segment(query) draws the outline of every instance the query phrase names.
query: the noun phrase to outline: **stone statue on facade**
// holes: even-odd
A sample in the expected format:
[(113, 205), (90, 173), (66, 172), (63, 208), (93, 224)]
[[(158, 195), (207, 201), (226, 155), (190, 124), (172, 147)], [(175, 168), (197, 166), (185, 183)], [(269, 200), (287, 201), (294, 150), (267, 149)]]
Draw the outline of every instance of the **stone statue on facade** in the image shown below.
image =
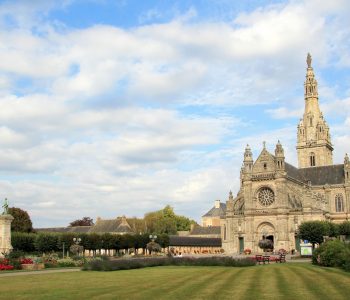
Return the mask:
[(307, 58), (307, 64), (308, 68), (311, 68), (312, 59), (310, 53), (308, 53)]

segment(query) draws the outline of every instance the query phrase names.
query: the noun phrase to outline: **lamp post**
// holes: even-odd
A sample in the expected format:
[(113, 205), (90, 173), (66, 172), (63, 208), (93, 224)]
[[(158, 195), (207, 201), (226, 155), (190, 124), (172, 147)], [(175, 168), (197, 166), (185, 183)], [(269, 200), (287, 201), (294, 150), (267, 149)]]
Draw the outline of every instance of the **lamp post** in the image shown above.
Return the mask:
[(80, 251), (83, 251), (83, 247), (79, 245), (82, 240), (78, 237), (79, 238), (73, 238), (74, 245), (71, 246), (70, 251), (75, 252), (79, 255), (78, 256), (80, 255)]
[(151, 235), (153, 234), (149, 235), (150, 240), (153, 242), (157, 239), (157, 235)]
[(81, 238), (77, 237), (79, 238), (73, 238), (73, 242), (77, 245), (79, 245), (81, 241)]
[(154, 246), (156, 245), (155, 240), (157, 239), (157, 235), (154, 235), (150, 234), (149, 237), (151, 241), (151, 242), (147, 244), (148, 252), (149, 250), (151, 255), (153, 250), (154, 252)]

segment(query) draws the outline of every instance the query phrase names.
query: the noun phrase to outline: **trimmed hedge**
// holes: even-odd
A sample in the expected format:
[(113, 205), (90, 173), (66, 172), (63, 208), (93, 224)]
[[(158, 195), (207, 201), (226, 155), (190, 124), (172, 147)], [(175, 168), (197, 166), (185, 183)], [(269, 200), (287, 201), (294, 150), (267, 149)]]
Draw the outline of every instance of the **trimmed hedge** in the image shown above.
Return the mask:
[(231, 257), (205, 257), (201, 258), (185, 257), (179, 257), (175, 258), (167, 257), (161, 258), (138, 258), (128, 259), (106, 260), (93, 260), (83, 266), (82, 270), (105, 271), (110, 271), (123, 270), (144, 268), (148, 267), (163, 266), (168, 266), (172, 265), (179, 266), (215, 266), (238, 267), (245, 267), (257, 265), (255, 261), (249, 258), (238, 259), (234, 259)]
[(11, 242), (14, 250), (17, 251), (29, 252), (33, 252), (36, 250), (35, 245), (35, 240), (37, 235), (33, 233), (13, 232), (11, 235)]
[[(48, 232), (32, 233), (12, 232), (12, 243), (14, 250), (26, 252), (26, 253), (35, 251), (44, 252), (55, 252), (62, 251), (64, 242), (65, 249), (69, 249), (73, 243), (74, 245), (73, 238), (77, 237), (81, 238), (81, 243), (79, 244), (85, 248), (83, 249), (95, 251), (101, 249), (113, 249), (117, 251), (123, 249), (127, 250), (132, 248), (139, 249), (146, 249), (147, 244), (149, 241), (149, 234), (133, 235), (128, 234), (124, 235), (116, 235), (108, 233), (100, 234), (93, 233), (89, 234), (85, 233), (48, 233)], [(158, 235), (157, 242), (165, 249), (169, 244), (169, 238), (167, 234)]]

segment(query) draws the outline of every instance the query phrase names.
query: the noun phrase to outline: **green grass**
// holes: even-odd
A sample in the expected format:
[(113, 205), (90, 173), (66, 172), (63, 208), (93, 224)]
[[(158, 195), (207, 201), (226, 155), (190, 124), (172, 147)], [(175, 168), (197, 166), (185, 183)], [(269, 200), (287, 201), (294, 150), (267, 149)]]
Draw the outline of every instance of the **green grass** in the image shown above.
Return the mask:
[(111, 272), (95, 272), (91, 271), (7, 277), (0, 278), (0, 299), (260, 299), (349, 299), (350, 291), (350, 274), (334, 268), (321, 268), (310, 264), (298, 263), (287, 263), (285, 264), (272, 264), (241, 268), (219, 267), (159, 267)]

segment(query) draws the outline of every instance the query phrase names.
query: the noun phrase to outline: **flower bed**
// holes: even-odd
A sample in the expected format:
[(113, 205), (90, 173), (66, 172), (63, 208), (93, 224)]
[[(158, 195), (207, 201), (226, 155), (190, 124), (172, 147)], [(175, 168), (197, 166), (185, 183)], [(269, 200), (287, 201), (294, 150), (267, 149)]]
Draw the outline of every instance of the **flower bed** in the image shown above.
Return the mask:
[(0, 259), (0, 270), (13, 270), (14, 268), (14, 266), (9, 264), (9, 260), (7, 259)]
[(0, 264), (0, 270), (12, 270), (15, 268), (11, 265)]
[(244, 250), (244, 254), (249, 255), (250, 255), (252, 251), (250, 251), (252, 250), (248, 248)]
[(33, 264), (33, 260), (30, 258), (22, 258), (20, 261), (21, 264)]

